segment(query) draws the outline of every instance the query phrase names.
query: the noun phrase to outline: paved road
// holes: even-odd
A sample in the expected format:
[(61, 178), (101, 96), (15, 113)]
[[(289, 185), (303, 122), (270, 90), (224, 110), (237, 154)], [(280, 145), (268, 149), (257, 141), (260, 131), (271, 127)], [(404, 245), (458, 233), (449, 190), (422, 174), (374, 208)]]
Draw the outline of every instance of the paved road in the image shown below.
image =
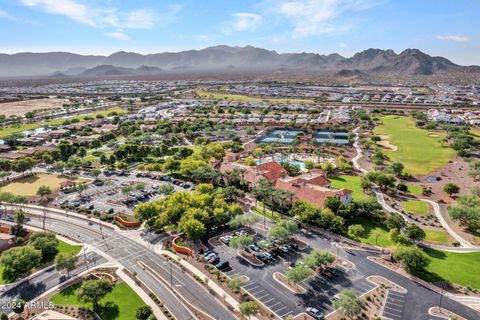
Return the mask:
[[(41, 272), (35, 274), (18, 284), (5, 287), (7, 289), (0, 294), (0, 312), (8, 312), (12, 311), (8, 307), (10, 302), (17, 298), (21, 298), (27, 301), (32, 300), (50, 289), (64, 282), (68, 279), (66, 274), (61, 274), (56, 270), (54, 266), (52, 266)], [(108, 260), (93, 252), (88, 252), (86, 255), (88, 267), (91, 268), (104, 263)], [(84, 262), (83, 254), (80, 258), (76, 268), (70, 272), (70, 278), (80, 274), (85, 271), (87, 268)]]
[[(382, 276), (394, 282), (407, 289), (408, 293), (405, 296), (405, 307), (402, 312), (401, 320), (413, 320), (436, 319), (428, 314), (429, 308), (439, 305), (440, 295), (405, 277), (399, 274), (377, 264), (367, 259), (367, 256), (374, 256), (375, 254), (359, 250), (352, 250), (353, 255), (340, 248), (332, 248), (332, 243), (328, 241), (321, 235), (314, 233), (312, 236), (299, 234), (297, 237), (306, 242), (313, 248), (327, 249), (353, 262), (356, 266), (356, 272), (362, 277), (354, 277), (351, 286), (355, 289), (360, 289), (354, 286), (364, 286), (362, 279), (369, 276), (376, 275)], [(458, 314), (470, 320), (480, 319), (480, 313), (473, 310), (445, 295), (443, 295), (442, 306), (449, 310)], [(328, 293), (328, 288), (321, 286), (317, 288), (317, 295), (326, 295), (332, 297)], [(270, 226), (275, 223), (269, 219), (266, 219), (266, 225)], [(291, 295), (290, 299), (296, 302), (297, 297)], [(305, 300), (304, 305), (309, 303)], [(256, 215), (253, 211), (251, 214)], [(285, 296), (285, 289), (283, 293)]]
[[(426, 199), (419, 199), (428, 203), (433, 207), (435, 215), (439, 220), (443, 227), (454, 239), (460, 243), (462, 247), (472, 249), (478, 249), (480, 252), (480, 247), (473, 245), (462, 237), (451, 228), (447, 222), (443, 217), (440, 211), (440, 207), (436, 202)], [(355, 140), (353, 145), (356, 150), (357, 154), (353, 159), (352, 157), (352, 162), (355, 168), (365, 174), (369, 172), (359, 164), (358, 161), (363, 155), (363, 154), (358, 142), (359, 138), (358, 133), (359, 128), (357, 128), (352, 131), (355, 133)], [(387, 204), (385, 200), (382, 192), (377, 188), (373, 188), (377, 201), (381, 204), (384, 210), (391, 213), (397, 213), (401, 215), (407, 222), (409, 222), (408, 218), (401, 212), (393, 208)]]
[[(91, 225), (86, 221), (72, 216), (68, 218), (58, 214), (48, 213), (46, 221), (47, 229), (64, 236), (80, 240), (100, 251), (116, 262), (132, 271), (136, 271), (140, 280), (147, 284), (167, 306), (177, 319), (192, 319), (191, 314), (164, 285), (140, 268), (136, 261), (141, 261), (154, 264), (159, 274), (165, 279), (170, 279), (170, 269), (166, 259), (154, 253), (152, 248), (140, 244), (126, 235), (107, 228), (102, 228), (104, 240), (97, 224)], [(198, 308), (206, 312), (216, 319), (236, 319), (231, 313), (192, 278), (181, 271), (175, 264), (172, 269), (175, 278), (185, 284), (175, 288), (184, 296), (195, 296)], [(38, 227), (42, 227), (42, 218), (38, 216), (30, 216), (29, 224)], [(29, 211), (37, 211), (32, 209), (25, 209)]]

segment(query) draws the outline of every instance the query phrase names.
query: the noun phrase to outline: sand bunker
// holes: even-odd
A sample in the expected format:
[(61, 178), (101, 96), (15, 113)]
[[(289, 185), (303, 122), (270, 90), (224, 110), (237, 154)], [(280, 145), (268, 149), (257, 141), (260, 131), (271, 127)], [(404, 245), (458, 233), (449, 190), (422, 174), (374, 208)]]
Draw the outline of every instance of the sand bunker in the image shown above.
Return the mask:
[(386, 135), (379, 135), (379, 136), (381, 139), (381, 141), (379, 141), (378, 140), (377, 145), (379, 145), (386, 149), (393, 151), (397, 151), (398, 150), (397, 146), (390, 143), (389, 141), (389, 137)]
[(430, 133), (428, 134), (427, 135), (427, 136), (432, 137), (438, 137), (438, 135), (434, 133)]

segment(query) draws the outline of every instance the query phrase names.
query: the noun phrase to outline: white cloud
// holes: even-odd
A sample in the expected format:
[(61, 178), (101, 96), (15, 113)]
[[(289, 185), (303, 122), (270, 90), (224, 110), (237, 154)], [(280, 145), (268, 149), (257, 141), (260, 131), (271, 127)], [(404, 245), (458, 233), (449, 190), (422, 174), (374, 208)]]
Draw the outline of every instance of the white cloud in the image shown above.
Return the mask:
[(254, 13), (250, 13), (243, 12), (239, 13), (235, 13), (231, 14), (233, 20), (224, 26), (222, 32), (227, 35), (231, 35), (234, 32), (252, 31), (256, 29), (261, 23), (263, 19), (261, 15)]
[(98, 25), (93, 18), (92, 11), (84, 5), (76, 2), (72, 0), (20, 0), (24, 5), (32, 7), (37, 6), (49, 13), (55, 14), (64, 15), (75, 21), (95, 27), (99, 26)]
[(462, 42), (468, 42), (469, 40), (470, 39), (466, 36), (462, 35), (437, 35), (436, 38), (443, 41)]
[(368, 9), (376, 4), (376, 0), (302, 0), (290, 1), (279, 1), (274, 10), (277, 14), (290, 20), (294, 26), (293, 35), (297, 37), (307, 37), (305, 36), (328, 34), (348, 31), (353, 25), (355, 20), (354, 13)]
[[(125, 40), (129, 38), (124, 32), (118, 30), (139, 29), (149, 29), (155, 26), (155, 20), (160, 20), (166, 23), (175, 17), (177, 13), (181, 11), (183, 7), (182, 5), (171, 5), (166, 7), (164, 14), (156, 15), (154, 11), (147, 9), (134, 9), (130, 11), (121, 11), (114, 7), (102, 8), (95, 6), (83, 4), (77, 0), (20, 0), (25, 6), (32, 7), (36, 7), (48, 13), (53, 14), (62, 15), (80, 23), (104, 30), (106, 35), (121, 40)], [(0, 17), (3, 15), (0, 10)]]
[(17, 18), (11, 14), (7, 12), (0, 8), (0, 18), (11, 20), (16, 20)]
[(262, 16), (258, 14), (252, 13), (235, 13), (231, 15), (235, 18), (235, 20), (232, 24), (232, 28), (236, 31), (247, 31), (256, 29), (258, 27), (262, 20)]
[(105, 34), (108, 36), (114, 38), (118, 40), (123, 40), (121, 41), (129, 40), (129, 36), (124, 33), (120, 31), (117, 31), (113, 32), (109, 32)]
[(139, 9), (141, 10), (135, 10), (127, 13), (124, 25), (125, 28), (136, 29), (148, 29), (154, 26), (154, 18), (152, 12), (144, 9)]
[(340, 42), (339, 45), (340, 48), (345, 49), (349, 47), (347, 43), (344, 42)]

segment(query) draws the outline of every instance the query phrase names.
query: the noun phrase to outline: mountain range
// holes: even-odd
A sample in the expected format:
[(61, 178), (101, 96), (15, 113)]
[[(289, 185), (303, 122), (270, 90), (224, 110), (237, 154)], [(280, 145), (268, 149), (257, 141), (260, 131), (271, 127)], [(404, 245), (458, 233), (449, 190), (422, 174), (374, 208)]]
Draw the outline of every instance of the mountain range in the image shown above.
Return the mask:
[(197, 74), (201, 73), (216, 74), (251, 74), (277, 76), (295, 75), (316, 76), (324, 75), (329, 77), (368, 79), (383, 78), (474, 78), (478, 79), (480, 72), (480, 66), (460, 66), (442, 57), (433, 57), (417, 49), (407, 49), (398, 54), (392, 50), (370, 49), (357, 53), (351, 57), (347, 58), (335, 53), (327, 55), (312, 53), (283, 53), (250, 46), (236, 47), (221, 45), (203, 49), (142, 55), (137, 53), (120, 51), (108, 56), (92, 55), (82, 55), (65, 52), (31, 53), (0, 54), (0, 77), (108, 77), (154, 75)]

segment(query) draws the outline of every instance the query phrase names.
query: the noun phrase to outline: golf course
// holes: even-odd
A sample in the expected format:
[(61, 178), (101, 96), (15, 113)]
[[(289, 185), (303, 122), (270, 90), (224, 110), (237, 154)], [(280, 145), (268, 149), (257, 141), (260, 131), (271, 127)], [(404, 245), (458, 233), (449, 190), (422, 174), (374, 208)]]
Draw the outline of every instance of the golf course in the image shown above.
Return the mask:
[(446, 165), (455, 155), (455, 151), (441, 142), (446, 136), (445, 132), (430, 131), (417, 128), (413, 119), (405, 116), (388, 115), (386, 116), (380, 116), (377, 122), (379, 124), (373, 132), (377, 135), (381, 135), (388, 136), (388, 141), (391, 145), (396, 146), (396, 150), (384, 150), (384, 154), (387, 155), (391, 162), (399, 162), (404, 164), (406, 172), (415, 175), (426, 175), (437, 169)]

